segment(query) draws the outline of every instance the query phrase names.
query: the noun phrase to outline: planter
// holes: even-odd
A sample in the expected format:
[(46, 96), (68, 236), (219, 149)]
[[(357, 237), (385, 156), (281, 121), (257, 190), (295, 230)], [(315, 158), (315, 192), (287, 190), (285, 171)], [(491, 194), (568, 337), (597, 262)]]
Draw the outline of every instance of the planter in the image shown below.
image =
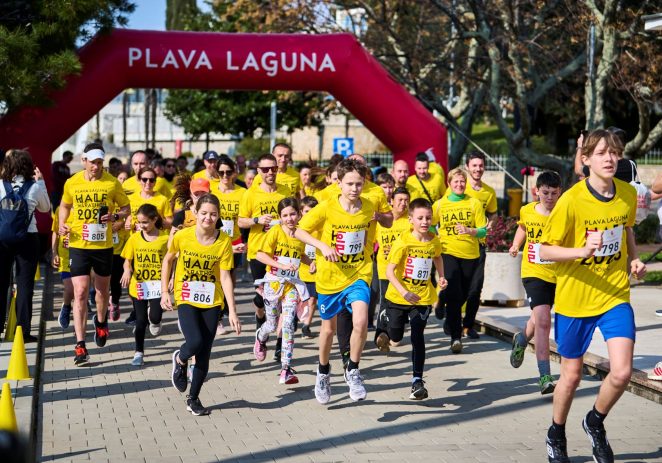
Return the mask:
[(487, 252), (485, 266), (485, 278), (481, 296), (481, 301), (496, 301), (500, 303), (506, 303), (510, 305), (523, 305), (526, 300), (526, 296), (524, 288), (521, 281), (521, 265), (522, 253), (519, 253), (517, 257), (513, 258), (507, 252)]

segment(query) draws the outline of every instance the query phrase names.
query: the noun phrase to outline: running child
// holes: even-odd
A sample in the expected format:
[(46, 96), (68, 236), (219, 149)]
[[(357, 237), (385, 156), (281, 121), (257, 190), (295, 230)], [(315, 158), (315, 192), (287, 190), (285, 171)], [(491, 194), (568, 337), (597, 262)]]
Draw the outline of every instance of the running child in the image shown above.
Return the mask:
[(540, 174), (535, 182), (539, 201), (530, 203), (521, 208), (519, 225), (509, 252), (515, 258), (524, 242), (525, 249), (521, 265), (522, 282), (527, 294), (531, 310), (531, 314), (524, 330), (514, 334), (510, 362), (515, 369), (521, 367), (528, 342), (535, 337), (535, 350), (539, 373), (539, 385), (542, 395), (552, 393), (555, 386), (551, 375), (549, 355), (549, 334), (551, 326), (551, 309), (554, 303), (556, 284), (555, 263), (540, 259), (540, 246), (539, 241), (549, 217), (561, 194), (561, 178), (556, 172), (547, 171)]
[[(314, 314), (317, 308), (317, 294), (315, 281), (316, 279), (316, 272), (311, 272), (311, 267), (302, 261), (299, 271), (300, 278), (306, 285), (309, 295), (307, 313), (304, 311), (301, 330), (303, 338), (312, 339), (314, 336), (310, 328)], [(318, 200), (312, 196), (305, 196), (300, 203), (302, 217), (306, 215), (311, 210), (318, 205)], [(313, 245), (306, 244), (304, 250), (305, 253), (312, 262), (315, 262), (316, 254), (316, 249)], [(319, 240), (319, 233), (316, 232), (312, 235)]]
[(58, 317), (58, 323), (62, 329), (67, 329), (70, 325), (73, 297), (74, 299), (73, 288), (69, 264), (69, 235), (60, 236), (58, 220), (59, 212), (59, 206), (53, 214), (51, 247), (52, 251), (52, 267), (57, 270), (60, 274), (63, 286), (63, 302)]
[(168, 238), (168, 233), (162, 230), (163, 222), (155, 205), (145, 203), (139, 207), (136, 214), (136, 225), (140, 229), (129, 238), (121, 254), (124, 259), (124, 272), (121, 279), (122, 288), (128, 288), (136, 315), (136, 323), (134, 331), (136, 348), (131, 364), (135, 366), (142, 366), (144, 362), (144, 347), (145, 333), (148, 325), (151, 334), (156, 337), (161, 333), (162, 308), (161, 303), (161, 271), (163, 258), (167, 250)]

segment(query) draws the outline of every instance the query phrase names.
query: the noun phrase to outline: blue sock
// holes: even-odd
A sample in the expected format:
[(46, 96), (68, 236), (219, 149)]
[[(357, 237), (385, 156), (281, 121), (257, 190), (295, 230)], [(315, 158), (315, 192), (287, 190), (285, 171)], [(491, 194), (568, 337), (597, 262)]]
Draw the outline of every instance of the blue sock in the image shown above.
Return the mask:
[(422, 378), (418, 377), (414, 376), (416, 377), (413, 377), (411, 383), (412, 381), (412, 384), (418, 380), (422, 380)]
[(525, 334), (523, 332), (519, 332), (516, 339), (517, 344), (521, 347), (527, 347), (528, 343), (528, 341)]
[(551, 375), (550, 365), (550, 361), (549, 360), (545, 360), (541, 361), (539, 360), (537, 361), (539, 372), (541, 377), (545, 375)]

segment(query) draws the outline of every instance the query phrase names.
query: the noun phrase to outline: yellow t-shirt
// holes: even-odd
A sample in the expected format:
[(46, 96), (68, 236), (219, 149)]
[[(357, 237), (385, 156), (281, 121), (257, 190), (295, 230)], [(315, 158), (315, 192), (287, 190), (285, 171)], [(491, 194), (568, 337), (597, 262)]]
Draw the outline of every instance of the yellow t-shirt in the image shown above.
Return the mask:
[[(445, 177), (445, 175), (442, 166), (435, 162), (429, 162), (428, 172), (434, 175), (438, 175), (437, 174), (441, 175), (443, 181)], [(445, 185), (445, 180), (444, 183)]]
[[(297, 170), (290, 166), (286, 170), (284, 173), (278, 172), (276, 176), (276, 183), (288, 190), (288, 194), (285, 196), (292, 196), (297, 197), (301, 187), (300, 175)], [(256, 188), (263, 182), (261, 175), (258, 171), (251, 186), (251, 189)]]
[(430, 173), (430, 177), (426, 180), (419, 180), (417, 176), (413, 175), (408, 178), (406, 185), (410, 192), (415, 190), (416, 194), (416, 197), (430, 200), (421, 185), (422, 182), (430, 196), (433, 203), (442, 197), (446, 191), (446, 186), (443, 173), (442, 171), (441, 175)]
[[(126, 195), (129, 196), (138, 192), (142, 191), (142, 185), (135, 175), (126, 180), (122, 185), (122, 189), (123, 188)], [(162, 177), (156, 177), (156, 183), (155, 181), (154, 191), (159, 193), (163, 195), (168, 199), (172, 198), (172, 193), (171, 188), (166, 180)]]
[[(437, 299), (436, 291), (432, 281), (433, 258), (440, 256), (442, 252), (442, 244), (435, 235), (430, 241), (422, 242), (415, 238), (411, 232), (407, 231), (403, 233), (397, 241), (392, 246), (387, 260), (389, 264), (396, 264), (395, 275), (404, 287), (410, 292), (418, 295), (422, 299), (415, 305), (433, 305)], [(390, 283), (385, 294), (386, 299), (396, 304), (410, 305)]]
[(121, 254), (123, 258), (131, 260), (133, 271), (129, 285), (129, 295), (139, 300), (160, 298), (161, 278), (161, 271), (163, 259), (167, 250), (169, 234), (164, 231), (160, 231), (158, 237), (153, 241), (147, 241), (144, 237), (142, 232), (133, 233), (127, 241)]
[[(372, 202), (378, 212), (383, 213), (391, 211), (391, 208), (384, 192), (381, 187), (366, 179), (360, 196)], [(338, 198), (341, 194), (340, 184), (334, 183), (315, 193), (314, 196), (320, 203), (333, 198)]]
[(247, 256), (249, 260), (253, 260), (261, 246), (267, 231), (273, 226), (278, 224), (279, 216), (277, 208), (278, 203), (286, 197), (289, 197), (289, 190), (277, 184), (277, 192), (269, 193), (265, 192), (261, 187), (255, 188), (251, 188), (245, 192), (240, 202), (239, 211), (239, 217), (246, 218), (253, 218), (265, 215), (271, 215), (274, 221), (269, 225), (253, 224), (250, 229), (249, 239), (247, 245), (248, 249)]
[(301, 259), (304, 252), (305, 244), (299, 240), (288, 235), (279, 224), (269, 230), (266, 235), (259, 250), (267, 254), (280, 263), (289, 263), (294, 264), (297, 270), (293, 272), (279, 269), (267, 265), (265, 272), (277, 277), (290, 278), (299, 278), (299, 273), (298, 268), (301, 263)]
[(463, 199), (455, 202), (450, 200), (448, 196), (444, 196), (433, 205), (433, 222), (440, 225), (438, 231), (443, 247), (443, 253), (452, 255), (459, 258), (472, 259), (480, 257), (478, 239), (474, 236), (467, 234), (458, 235), (455, 229), (456, 224), (462, 224), (468, 227), (475, 228), (486, 227), (487, 221), (481, 203), (476, 199), (465, 195)]
[(112, 233), (109, 224), (102, 225), (98, 223), (98, 216), (99, 208), (104, 204), (111, 213), (117, 207), (123, 207), (129, 205), (129, 201), (122, 189), (121, 185), (117, 179), (107, 172), (103, 172), (99, 180), (85, 180), (85, 171), (80, 171), (68, 179), (65, 184), (62, 199), (63, 203), (73, 205), (67, 223), (71, 226), (69, 248), (90, 249), (106, 249), (112, 247)]
[(202, 169), (204, 170), (199, 171), (192, 175), (192, 179), (201, 178), (208, 180), (210, 183), (210, 191), (212, 192), (218, 190), (218, 189), (220, 182), (220, 177), (214, 178), (210, 177), (207, 172), (206, 169)]
[(592, 257), (557, 263), (556, 268), (557, 285), (555, 299), (555, 312), (570, 317), (582, 318), (599, 315), (622, 303), (630, 302), (630, 288), (628, 270), (628, 252), (625, 228), (634, 226), (637, 201), (636, 190), (626, 182), (614, 178), (615, 196), (607, 202), (600, 201), (589, 191), (586, 181), (579, 182), (563, 194), (550, 215), (541, 239), (541, 243), (571, 248), (583, 247), (586, 242), (586, 236), (589, 231), (603, 231), (603, 247), (595, 253)]
[[(57, 254), (60, 260), (59, 261), (58, 272), (62, 273), (65, 272), (70, 272), (69, 259), (69, 236), (68, 234), (65, 236), (58, 236), (58, 243)], [(56, 234), (60, 233), (59, 232), (59, 206), (52, 215), (52, 224), (51, 231)]]
[(393, 245), (403, 233), (410, 231), (411, 227), (408, 216), (406, 215), (396, 220), (394, 220), (391, 228), (386, 228), (377, 223), (375, 235), (375, 241), (379, 247), (376, 257), (378, 273), (378, 277), (381, 281), (387, 279), (386, 274), (387, 259), (390, 251)]
[(167, 252), (179, 254), (176, 265), (174, 283), (175, 303), (180, 304), (187, 304), (199, 308), (223, 307), (224, 294), (220, 282), (220, 270), (230, 271), (233, 266), (233, 257), (231, 240), (228, 235), (219, 232), (218, 237), (211, 245), (201, 245), (198, 241), (195, 234), (196, 227), (189, 227), (176, 232)]
[(493, 188), (483, 182), (479, 190), (475, 190), (468, 182), (465, 190), (465, 194), (471, 197), (478, 199), (481, 203), (486, 214), (491, 214), (497, 212), (497, 199), (495, 191)]
[[(131, 234), (131, 232), (124, 227), (124, 222), (121, 227), (118, 231), (112, 231), (113, 255), (120, 255), (123, 248)], [(118, 214), (119, 208), (117, 208), (113, 211)]]
[(521, 268), (521, 277), (524, 278), (534, 277), (552, 283), (556, 283), (556, 277), (555, 270), (556, 264), (551, 262), (540, 259), (539, 250), (540, 239), (549, 217), (538, 213), (535, 208), (539, 202), (534, 202), (523, 206), (520, 210), (520, 219), (518, 223), (526, 229), (526, 240), (523, 253)]
[(322, 294), (333, 294), (338, 293), (360, 279), (370, 285), (372, 274), (372, 241), (368, 241), (370, 227), (375, 208), (371, 201), (361, 201), (361, 209), (352, 215), (346, 212), (340, 204), (338, 199), (331, 199), (317, 205), (302, 218), (298, 227), (311, 234), (316, 231), (321, 231), (320, 241), (336, 249), (340, 255), (339, 262), (330, 262), (325, 259), (319, 250), (316, 251), (316, 290)]
[[(302, 261), (299, 270), (299, 278), (303, 281), (309, 283), (315, 283), (316, 279), (317, 271), (314, 275), (310, 273), (310, 266)], [(304, 249), (304, 254), (306, 254), (311, 261), (316, 261), (316, 248), (311, 245), (305, 244)], [(321, 235), (320, 231), (316, 231), (310, 234), (315, 238), (319, 239)]]
[(144, 204), (150, 204), (155, 206), (159, 215), (163, 218), (171, 218), (173, 214), (172, 211), (169, 200), (164, 195), (155, 192), (151, 198), (145, 198), (141, 196), (141, 192), (139, 191), (129, 196), (131, 211), (131, 217), (132, 229), (135, 230), (138, 209)]
[(219, 218), (222, 222), (221, 230), (230, 236), (233, 241), (240, 237), (240, 231), (238, 226), (239, 208), (240, 202), (246, 191), (246, 189), (235, 185), (231, 191), (225, 193), (221, 192), (218, 188), (212, 191), (212, 194), (218, 198), (220, 203)]

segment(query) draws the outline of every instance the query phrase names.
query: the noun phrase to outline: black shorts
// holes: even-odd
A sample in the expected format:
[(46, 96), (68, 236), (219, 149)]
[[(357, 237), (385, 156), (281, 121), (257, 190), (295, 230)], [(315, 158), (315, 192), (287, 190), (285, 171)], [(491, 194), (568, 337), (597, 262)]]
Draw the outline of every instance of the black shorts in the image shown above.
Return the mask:
[(110, 276), (112, 272), (113, 254), (113, 247), (105, 249), (89, 249), (69, 248), (70, 273), (72, 277), (81, 276), (89, 276), (92, 269), (97, 276), (104, 277)]
[(317, 298), (318, 294), (316, 290), (316, 283), (314, 282), (305, 282), (306, 287), (308, 291), (310, 297), (312, 297)]
[(405, 325), (413, 318), (419, 316), (422, 320), (426, 321), (430, 314), (431, 306), (423, 305), (403, 305), (394, 303), (386, 299), (386, 313), (388, 321), (388, 325), (390, 329), (394, 328), (398, 330), (400, 329), (404, 330)]
[(534, 277), (522, 278), (523, 287), (524, 286), (531, 309), (541, 305), (548, 305), (552, 307), (554, 303), (556, 284)]

